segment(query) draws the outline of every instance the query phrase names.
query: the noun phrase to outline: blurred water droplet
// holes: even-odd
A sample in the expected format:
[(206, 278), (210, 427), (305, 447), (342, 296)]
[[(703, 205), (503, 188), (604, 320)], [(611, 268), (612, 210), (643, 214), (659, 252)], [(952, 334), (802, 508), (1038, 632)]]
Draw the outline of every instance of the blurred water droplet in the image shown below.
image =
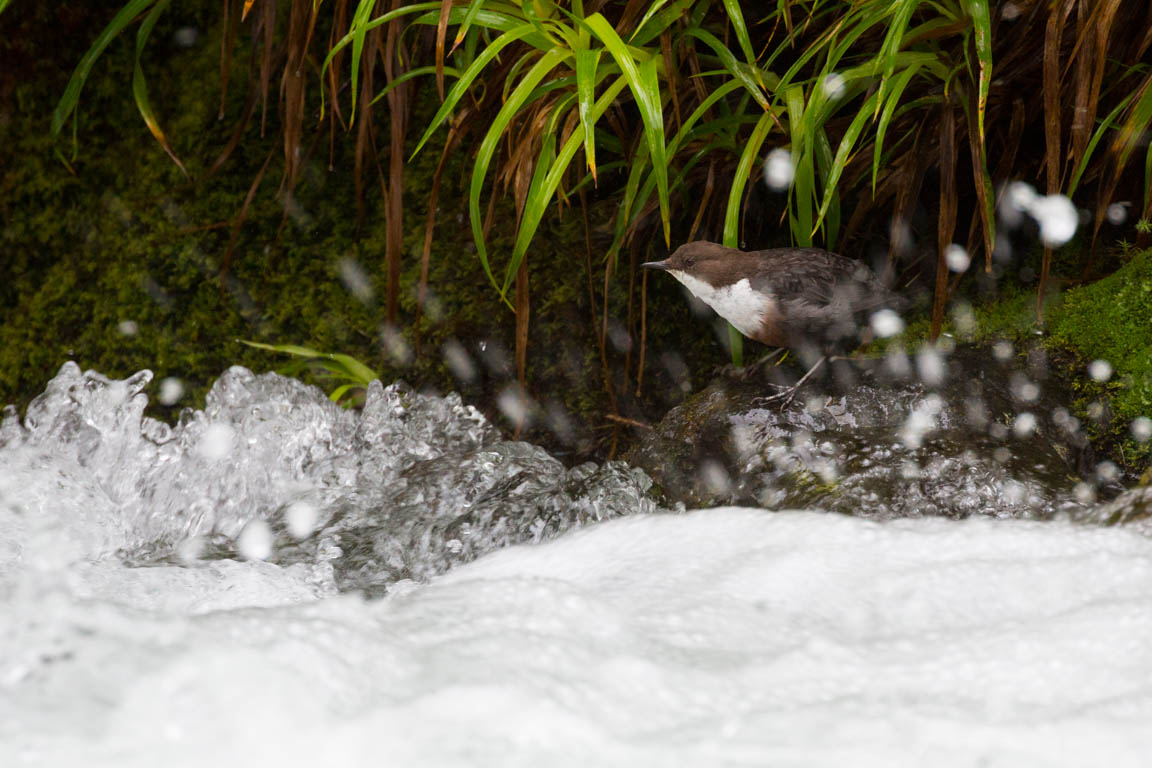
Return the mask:
[(503, 415), (513, 424), (517, 426), (527, 426), (529, 422), (533, 404), (531, 400), (517, 384), (511, 384), (500, 393), (497, 399), (497, 405)]
[(1105, 382), (1110, 379), (1113, 373), (1113, 369), (1110, 363), (1102, 359), (1098, 359), (1091, 362), (1088, 367), (1088, 372), (1091, 378), (1097, 382)]
[(776, 191), (785, 191), (789, 189), (793, 181), (795, 169), (791, 153), (786, 149), (778, 148), (770, 151), (765, 160), (763, 169), (765, 182), (772, 189)]
[(199, 38), (200, 34), (199, 30), (194, 27), (188, 26), (184, 26), (177, 29), (173, 35), (173, 41), (178, 47), (185, 48), (190, 48), (195, 45)]
[(873, 331), (879, 338), (887, 338), (901, 333), (905, 327), (905, 323), (898, 313), (890, 309), (881, 309), (871, 315), (870, 324)]
[(1013, 345), (1009, 342), (1005, 340), (1000, 340), (995, 343), (992, 348), (993, 355), (999, 362), (1005, 362), (1012, 358), (1014, 351)]
[(1040, 227), (1040, 238), (1047, 247), (1054, 248), (1064, 245), (1074, 236), (1079, 223), (1079, 214), (1070, 199), (1062, 195), (1056, 194), (1039, 198), (1030, 206), (1029, 211)]
[(1096, 500), (1096, 489), (1088, 483), (1080, 482), (1076, 484), (1073, 492), (1078, 501), (1084, 504), (1093, 504)]
[(229, 424), (216, 423), (211, 425), (205, 430), (196, 446), (196, 453), (208, 461), (216, 461), (226, 458), (232, 453), (235, 436), (235, 430)]
[(1127, 210), (1130, 205), (1130, 202), (1114, 203), (1108, 206), (1106, 213), (1107, 218), (1110, 223), (1118, 226), (1123, 224), (1127, 219), (1128, 214)]
[(253, 519), (246, 524), (236, 540), (236, 545), (239, 552), (244, 558), (251, 560), (264, 560), (272, 555), (273, 535), (271, 529), (265, 521), (258, 519)]
[(1106, 411), (1103, 403), (1097, 400), (1088, 404), (1086, 411), (1088, 416), (1095, 421), (1100, 421), (1104, 419)]
[(907, 378), (911, 376), (912, 372), (912, 367), (911, 362), (904, 348), (900, 346), (894, 346), (886, 352), (884, 365), (887, 373), (895, 378)]
[(458, 380), (465, 383), (469, 383), (473, 381), (478, 373), (471, 357), (460, 343), (454, 339), (450, 339), (442, 346), (442, 354), (445, 362), (453, 376)]
[(205, 547), (205, 543), (202, 537), (198, 536), (192, 536), (179, 544), (176, 550), (176, 554), (181, 563), (186, 565), (190, 565), (201, 559), (203, 555)]
[(131, 320), (124, 320), (119, 322), (117, 328), (120, 334), (129, 337), (134, 336), (139, 332), (138, 324)]
[(1008, 428), (1004, 424), (997, 422), (993, 422), (989, 425), (988, 429), (990, 436), (997, 440), (1003, 440), (1008, 436), (1009, 432)]
[(183, 383), (179, 378), (173, 377), (167, 377), (160, 382), (160, 391), (158, 395), (158, 401), (165, 406), (174, 406), (184, 395), (185, 391)]
[(945, 370), (945, 364), (942, 356), (934, 347), (926, 346), (918, 352), (916, 362), (917, 372), (920, 379), (926, 386), (937, 386), (943, 381)]
[(993, 456), (996, 461), (1002, 464), (1007, 463), (1011, 458), (1011, 453), (1007, 447), (999, 446), (993, 451)]
[(1020, 412), (1017, 416), (1013, 424), (1013, 431), (1017, 437), (1022, 438), (1027, 437), (1033, 433), (1037, 427), (1037, 420), (1035, 415), (1030, 412)]
[(305, 501), (296, 501), (289, 506), (285, 512), (285, 521), (289, 534), (299, 540), (305, 539), (314, 532), (319, 516), (319, 510), (313, 505)]
[(392, 363), (403, 368), (410, 364), (413, 358), (411, 349), (407, 341), (399, 330), (391, 326), (385, 325), (381, 331), (381, 342)]
[(1037, 400), (1040, 393), (1040, 386), (1021, 373), (1017, 372), (1012, 374), (1010, 381), (1010, 388), (1015, 399), (1021, 402), (1030, 403)]
[(1145, 417), (1138, 417), (1131, 422), (1130, 430), (1133, 438), (1139, 442), (1146, 442), (1152, 438), (1152, 419)]
[(1101, 483), (1109, 483), (1118, 479), (1120, 475), (1120, 470), (1118, 466), (1111, 461), (1106, 460), (1101, 462), (1097, 465), (1095, 470), (1097, 481)]
[(723, 465), (715, 459), (707, 459), (701, 462), (698, 473), (700, 482), (709, 493), (714, 496), (719, 496), (728, 494), (731, 488), (729, 474)]
[(977, 318), (971, 305), (964, 301), (957, 301), (952, 308), (952, 318), (957, 332), (967, 340), (970, 340), (977, 328)]
[(370, 277), (355, 259), (346, 257), (337, 262), (341, 281), (349, 292), (362, 303), (369, 304), (372, 300), (374, 293)]
[(953, 243), (946, 247), (944, 255), (947, 268), (953, 272), (964, 272), (969, 267), (970, 261), (970, 256), (964, 248), (958, 244)]
[(845, 86), (845, 80), (843, 76), (837, 73), (833, 72), (824, 76), (821, 82), (822, 89), (826, 97), (831, 100), (837, 98), (844, 92)]

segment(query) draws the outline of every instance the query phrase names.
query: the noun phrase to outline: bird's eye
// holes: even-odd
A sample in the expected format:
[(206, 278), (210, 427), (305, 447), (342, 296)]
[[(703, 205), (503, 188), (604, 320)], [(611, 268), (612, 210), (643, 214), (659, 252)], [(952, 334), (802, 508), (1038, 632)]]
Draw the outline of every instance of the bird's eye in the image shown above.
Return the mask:
[(694, 259), (692, 258), (685, 258), (683, 261), (683, 265), (686, 267), (692, 267), (694, 264)]

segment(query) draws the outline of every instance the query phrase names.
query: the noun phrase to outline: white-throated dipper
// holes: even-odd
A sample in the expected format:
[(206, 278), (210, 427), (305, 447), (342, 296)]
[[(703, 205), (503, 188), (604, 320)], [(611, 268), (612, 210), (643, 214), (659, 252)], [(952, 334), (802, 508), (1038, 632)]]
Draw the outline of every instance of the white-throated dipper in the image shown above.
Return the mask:
[(793, 349), (812, 366), (795, 385), (766, 400), (791, 399), (797, 390), (831, 355), (852, 350), (861, 342), (861, 329), (867, 327), (869, 314), (883, 307), (898, 307), (904, 303), (864, 264), (818, 248), (784, 248), (745, 252), (705, 240), (683, 244), (666, 260), (642, 264), (648, 268), (666, 271), (745, 336), (768, 345)]

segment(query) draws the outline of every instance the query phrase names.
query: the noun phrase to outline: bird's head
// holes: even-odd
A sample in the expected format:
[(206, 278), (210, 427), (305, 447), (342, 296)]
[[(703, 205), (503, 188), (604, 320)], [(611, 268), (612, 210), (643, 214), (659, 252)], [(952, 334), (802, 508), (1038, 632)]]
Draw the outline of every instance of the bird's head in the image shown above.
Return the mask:
[(683, 283), (685, 277), (693, 278), (715, 287), (720, 287), (734, 283), (740, 279), (744, 254), (737, 250), (707, 241), (694, 241), (681, 246), (670, 256), (662, 261), (643, 263), (643, 267), (667, 272)]

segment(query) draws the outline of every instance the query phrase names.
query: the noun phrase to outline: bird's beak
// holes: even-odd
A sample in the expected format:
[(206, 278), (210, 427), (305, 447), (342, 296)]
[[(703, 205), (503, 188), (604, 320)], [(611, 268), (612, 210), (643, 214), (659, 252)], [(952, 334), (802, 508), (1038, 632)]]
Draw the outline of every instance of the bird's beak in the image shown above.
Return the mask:
[(663, 261), (660, 261), (644, 263), (639, 266), (646, 268), (667, 271), (669, 268), (667, 259)]

